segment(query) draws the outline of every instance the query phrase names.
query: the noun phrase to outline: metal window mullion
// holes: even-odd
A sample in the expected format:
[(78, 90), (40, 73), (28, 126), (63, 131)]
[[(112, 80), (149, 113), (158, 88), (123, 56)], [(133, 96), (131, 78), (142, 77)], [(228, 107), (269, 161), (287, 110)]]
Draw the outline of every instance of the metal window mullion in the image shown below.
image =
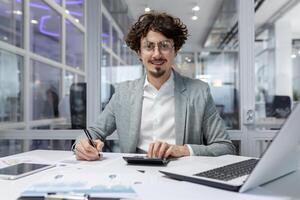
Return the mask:
[(240, 80), (240, 90), (241, 96), (240, 113), (241, 113), (240, 117), (242, 134), (241, 141), (241, 154), (246, 156), (251, 154), (253, 146), (250, 141), (250, 133), (248, 130), (249, 127), (244, 124), (246, 119), (246, 112), (249, 110), (255, 110), (255, 100), (254, 96), (255, 94), (254, 89), (255, 85), (254, 57), (254, 5), (254, 1), (250, 1), (238, 0), (238, 8), (239, 42)]
[[(22, 130), (24, 131), (16, 130), (8, 130), (4, 132), (0, 131), (1, 135), (1, 139), (8, 139), (27, 140), (72, 140), (82, 133), (82, 130), (58, 130), (60, 131), (55, 130), (55, 134), (53, 134), (53, 131), (49, 130)], [(117, 139), (114, 134), (106, 138), (106, 140), (113, 140)]]
[(194, 59), (195, 73), (195, 77), (193, 78), (196, 78), (199, 73), (199, 67), (198, 56), (199, 52), (195, 51), (193, 53)]
[[(123, 38), (124, 34), (118, 24), (106, 8), (107, 7), (103, 6), (101, 7), (102, 11), (101, 13), (103, 13), (110, 23), (115, 29), (118, 32), (119, 36), (120, 34)], [(103, 5), (102, 3), (101, 5)]]
[(23, 57), (24, 57), (26, 53), (24, 49), (19, 47), (17, 47), (2, 41), (0, 41), (0, 45), (1, 49), (3, 49), (5, 51), (15, 54), (19, 55)]
[[(13, 129), (24, 129), (26, 125), (25, 122), (11, 122), (9, 123), (1, 123), (0, 126), (0, 134), (1, 136), (3, 132), (7, 132), (6, 131), (6, 130)], [(5, 131), (1, 131), (1, 130), (5, 130)]]
[(40, 55), (35, 53), (29, 52), (30, 57), (35, 60), (41, 62), (43, 62), (45, 64), (50, 65), (54, 67), (59, 68), (61, 69), (63, 66), (63, 64), (59, 62), (46, 57), (44, 57)]
[(100, 112), (100, 89), (101, 89), (100, 85), (101, 81), (100, 70), (100, 54), (101, 50), (100, 41), (100, 25), (101, 5), (101, 1), (95, 0), (87, 0), (86, 3), (86, 16), (87, 20), (86, 27), (86, 34), (85, 36), (87, 45), (86, 54), (87, 65), (85, 66), (87, 75), (86, 77), (87, 87), (87, 126), (90, 126), (95, 120), (96, 122), (97, 117)]
[[(32, 116), (32, 103), (31, 105), (32, 99), (32, 92), (30, 76), (31, 67), (30, 64), (30, 13), (29, 0), (24, 0), (24, 5), (23, 3), (24, 9), (24, 22), (23, 20), (24, 26), (24, 48), (25, 52), (24, 61), (24, 89), (23, 87), (24, 95), (24, 116), (25, 128), (25, 132), (29, 130), (30, 128), (29, 124)], [(30, 150), (30, 142), (29, 140), (25, 140), (24, 139), (22, 149), (23, 147), (23, 151), (27, 151)], [(30, 139), (31, 137), (31, 132), (30, 132), (26, 134)]]
[[(84, 21), (85, 31), (83, 32), (84, 36), (84, 44), (83, 63), (84, 79), (86, 83), (86, 126), (89, 126), (94, 119), (94, 110), (93, 113), (89, 114), (91, 108), (88, 107), (90, 104), (94, 106), (95, 103), (94, 102), (90, 102), (88, 101), (93, 101), (91, 96), (90, 98), (89, 96), (92, 91), (89, 90), (89, 86), (91, 86), (87, 84), (87, 69), (89, 66), (87, 60), (87, 51), (88, 47), (87, 42), (88, 42), (87, 23), (87, 1), (84, 1), (83, 4), (84, 8), (84, 12), (83, 17), (84, 15)], [(77, 76), (75, 76), (76, 80), (75, 81), (76, 83), (79, 82), (79, 77)], [(99, 57), (95, 58), (98, 59), (98, 58)], [(96, 78), (95, 80), (97, 80)]]
[[(61, 85), (61, 94), (62, 94), (61, 98), (63, 98), (66, 94), (65, 87), (65, 83), (64, 79), (66, 72), (66, 39), (66, 27), (65, 18), (65, 14), (62, 14), (61, 21), (61, 28), (62, 26), (61, 35), (61, 59), (62, 63), (61, 80), (62, 80)], [(64, 9), (65, 7), (65, 1), (63, 0), (62, 3)]]
[(75, 18), (73, 16), (66, 13), (65, 2), (61, 2), (64, 4), (62, 4), (63, 6), (62, 7), (52, 0), (44, 0), (49, 6), (50, 7), (56, 11), (57, 13), (61, 14), (67, 19), (75, 26), (84, 33), (85, 29), (83, 25), (75, 21)]
[(73, 73), (77, 73), (81, 75), (84, 75), (84, 72), (83, 71), (67, 65), (63, 65), (62, 63), (55, 61), (52, 60), (48, 58), (46, 58), (37, 54), (36, 54), (29, 52), (30, 57), (35, 60), (41, 62), (43, 62), (45, 64), (50, 65), (59, 69), (65, 68), (69, 71), (72, 71)]
[(119, 60), (122, 58), (120, 56), (115, 53), (112, 49), (108, 49), (108, 51), (106, 51), (112, 55), (110, 56), (116, 59)]
[(65, 70), (66, 70), (73, 73), (83, 76), (85, 76), (85, 72), (72, 67), (66, 66), (64, 66)]
[(121, 56), (120, 53), (121, 55), (120, 47), (121, 49), (120, 38), (119, 40), (120, 36), (119, 38), (120, 34), (118, 32), (117, 43), (117, 58), (118, 62), (117, 62), (119, 66), (120, 64)]
[(24, 61), (24, 89), (23, 87), (24, 95), (24, 121), (26, 125), (25, 130), (29, 130), (29, 124), (31, 116), (30, 114), (32, 110), (31, 100), (32, 92), (30, 76), (30, 67), (31, 69), (30, 62), (30, 13), (29, 0), (24, 0), (24, 48), (25, 52)]
[[(72, 72), (76, 74), (76, 78), (79, 75), (85, 76), (85, 72), (65, 65), (64, 63), (60, 63), (52, 60), (31, 52), (30, 47), (30, 13), (29, 0), (24, 0), (24, 49), (7, 44), (1, 41), (0, 43), (4, 49), (23, 56), (24, 66), (24, 78), (23, 82), (24, 88), (23, 87), (24, 97), (23, 105), (24, 109), (24, 122), (12, 123), (7, 124), (2, 126), (12, 128), (20, 128), (24, 127), (25, 130), (20, 131), (16, 130), (8, 131), (10, 130), (0, 130), (1, 139), (3, 135), (5, 139), (26, 139), (27, 141), (24, 146), (24, 150), (29, 150), (29, 140), (36, 139), (64, 139), (63, 135), (64, 131), (55, 131), (59, 134), (62, 132), (62, 137), (58, 138), (56, 134), (54, 136), (52, 130), (43, 130), (41, 136), (39, 136), (41, 131), (39, 130), (30, 130), (31, 127), (35, 125), (40, 124), (39, 120), (32, 121), (32, 117), (31, 113), (32, 109), (31, 100), (32, 92), (30, 76), (31, 68), (30, 64), (30, 60), (33, 59), (55, 67), (59, 69), (67, 69)], [(55, 7), (54, 10), (58, 11), (58, 13), (64, 16), (68, 15), (64, 11), (64, 10), (57, 5), (52, 3), (48, 0), (45, 0), (45, 2), (49, 3), (50, 7)], [(78, 28), (85, 34), (86, 32), (85, 28), (77, 23), (75, 26)], [(79, 133), (74, 133), (69, 137), (65, 137), (70, 139), (74, 139)], [(74, 19), (69, 21), (74, 24)], [(72, 18), (71, 15), (67, 17)]]

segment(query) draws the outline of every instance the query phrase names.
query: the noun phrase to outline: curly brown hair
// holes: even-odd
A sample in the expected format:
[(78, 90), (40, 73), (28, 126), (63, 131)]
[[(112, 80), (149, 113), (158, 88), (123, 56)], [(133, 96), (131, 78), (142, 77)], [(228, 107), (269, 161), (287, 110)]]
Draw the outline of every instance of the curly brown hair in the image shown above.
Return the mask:
[(145, 38), (150, 30), (162, 33), (166, 37), (174, 41), (174, 47), (176, 52), (180, 49), (187, 39), (188, 35), (188, 31), (186, 25), (182, 23), (180, 19), (172, 16), (164, 12), (151, 11), (140, 16), (137, 21), (131, 28), (125, 40), (128, 47), (137, 52), (141, 51), (140, 50), (140, 44), (141, 38)]

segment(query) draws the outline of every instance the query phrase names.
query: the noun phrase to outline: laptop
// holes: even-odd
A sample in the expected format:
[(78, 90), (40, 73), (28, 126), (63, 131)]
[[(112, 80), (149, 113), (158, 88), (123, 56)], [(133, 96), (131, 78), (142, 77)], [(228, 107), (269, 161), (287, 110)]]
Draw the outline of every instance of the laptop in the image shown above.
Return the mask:
[(179, 180), (192, 182), (205, 185), (232, 191), (243, 192), (293, 172), (297, 170), (298, 166), (299, 153), (297, 152), (300, 139), (300, 125), (299, 121), (300, 117), (300, 103), (292, 112), (271, 144), (265, 152), (261, 159), (239, 156), (227, 155), (211, 158), (204, 162), (193, 163), (192, 165), (186, 165), (186, 170), (183, 170), (184, 166), (177, 168), (171, 168), (164, 170), (159, 171), (169, 177)]

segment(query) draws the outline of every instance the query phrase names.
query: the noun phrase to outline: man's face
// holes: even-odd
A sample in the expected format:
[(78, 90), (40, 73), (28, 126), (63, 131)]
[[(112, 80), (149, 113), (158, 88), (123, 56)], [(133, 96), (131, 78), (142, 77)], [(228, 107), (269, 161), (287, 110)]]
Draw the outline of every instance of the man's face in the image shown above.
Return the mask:
[(152, 77), (153, 78), (159, 78), (165, 76), (169, 76), (169, 75), (171, 71), (173, 61), (176, 55), (174, 48), (174, 44), (173, 40), (167, 38), (162, 34), (158, 32), (155, 32), (150, 30), (145, 38), (141, 38), (141, 47), (139, 53), (138, 53), (141, 60), (146, 69), (147, 73), (147, 75)]

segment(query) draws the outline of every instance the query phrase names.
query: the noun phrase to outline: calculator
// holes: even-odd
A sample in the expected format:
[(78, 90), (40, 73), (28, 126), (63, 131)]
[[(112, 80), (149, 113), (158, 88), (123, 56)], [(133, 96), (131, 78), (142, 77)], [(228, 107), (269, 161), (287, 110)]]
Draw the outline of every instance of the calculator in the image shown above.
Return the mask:
[(150, 158), (146, 156), (124, 156), (123, 158), (128, 164), (137, 165), (167, 165), (169, 163), (170, 159), (164, 158)]

